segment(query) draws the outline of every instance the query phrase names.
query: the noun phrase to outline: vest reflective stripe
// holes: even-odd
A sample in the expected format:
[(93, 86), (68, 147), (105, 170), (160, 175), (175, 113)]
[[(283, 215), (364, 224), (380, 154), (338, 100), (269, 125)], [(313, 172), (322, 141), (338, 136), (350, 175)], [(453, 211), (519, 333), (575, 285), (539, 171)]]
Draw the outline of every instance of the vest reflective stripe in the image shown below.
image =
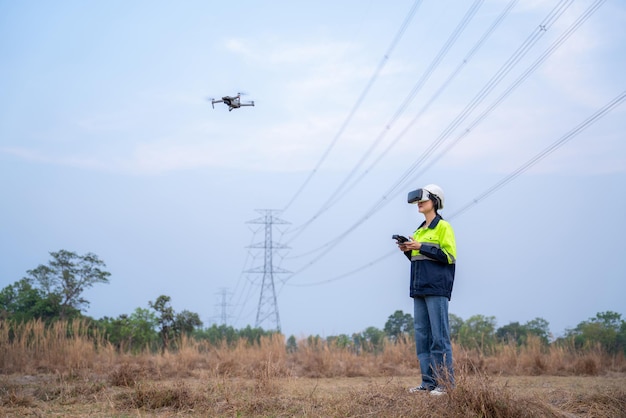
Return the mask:
[(433, 259), (424, 255), (420, 254), (416, 255), (411, 257), (411, 261), (426, 260), (433, 260)]
[[(417, 255), (411, 257), (411, 261), (428, 260), (433, 260), (433, 259), (427, 256), (421, 254), (417, 254)], [(450, 254), (451, 262), (450, 264), (455, 264), (455, 258), (451, 255)], [(440, 246), (433, 244), (429, 244), (431, 245), (439, 247)]]
[[(426, 260), (433, 260), (433, 259), (427, 256), (420, 254), (416, 254), (418, 255), (414, 255), (411, 257), (411, 261)], [(428, 242), (428, 244), (434, 247), (439, 248), (440, 248), (440, 245), (436, 243), (434, 243)]]

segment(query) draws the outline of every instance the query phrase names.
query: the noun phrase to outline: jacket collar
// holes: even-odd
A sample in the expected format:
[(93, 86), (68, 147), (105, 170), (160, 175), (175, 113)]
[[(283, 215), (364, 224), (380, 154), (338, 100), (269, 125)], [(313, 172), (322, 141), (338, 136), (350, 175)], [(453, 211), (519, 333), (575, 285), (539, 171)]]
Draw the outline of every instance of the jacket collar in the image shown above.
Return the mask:
[[(434, 229), (438, 224), (441, 219), (442, 221), (442, 217), (438, 214), (437, 214), (430, 224), (429, 227), (429, 229)], [(418, 229), (424, 227), (426, 223), (426, 221), (423, 221), (421, 225), (420, 225)]]

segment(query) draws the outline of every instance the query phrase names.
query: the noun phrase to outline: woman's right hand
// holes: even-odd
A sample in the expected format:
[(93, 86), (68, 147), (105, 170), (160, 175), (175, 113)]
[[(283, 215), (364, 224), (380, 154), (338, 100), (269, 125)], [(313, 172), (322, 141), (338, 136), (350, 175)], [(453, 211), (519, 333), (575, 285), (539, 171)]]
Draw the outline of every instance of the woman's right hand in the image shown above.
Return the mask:
[(421, 244), (418, 242), (411, 239), (408, 239), (410, 240), (399, 244), (399, 247), (401, 251), (405, 252), (407, 251), (418, 250), (421, 248)]

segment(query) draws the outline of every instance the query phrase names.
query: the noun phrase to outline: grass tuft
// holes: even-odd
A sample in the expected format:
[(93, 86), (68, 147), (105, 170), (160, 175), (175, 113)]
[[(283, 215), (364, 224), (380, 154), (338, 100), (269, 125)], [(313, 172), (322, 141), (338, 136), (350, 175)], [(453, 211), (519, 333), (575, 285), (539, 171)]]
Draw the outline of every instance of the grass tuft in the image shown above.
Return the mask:
[(162, 409), (166, 408), (170, 410), (179, 411), (192, 411), (196, 405), (197, 401), (195, 394), (182, 382), (177, 382), (173, 386), (148, 384), (137, 384), (131, 392), (119, 395), (120, 406), (125, 409), (137, 409), (149, 411)]

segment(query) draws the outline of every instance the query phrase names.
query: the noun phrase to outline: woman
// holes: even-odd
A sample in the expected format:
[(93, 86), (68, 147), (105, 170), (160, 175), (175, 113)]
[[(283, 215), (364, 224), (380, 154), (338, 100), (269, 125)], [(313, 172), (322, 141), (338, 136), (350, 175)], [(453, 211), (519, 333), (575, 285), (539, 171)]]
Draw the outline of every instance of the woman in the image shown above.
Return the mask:
[(416, 203), (419, 211), (426, 218), (415, 232), (412, 239), (398, 244), (399, 249), (411, 257), (411, 270), (410, 295), (414, 301), (414, 322), (416, 349), (422, 376), (421, 386), (409, 389), (411, 393), (429, 390), (431, 395), (441, 395), (446, 393), (446, 388), (454, 388), (454, 378), (448, 314), (448, 303), (451, 297), (455, 273), (456, 249), (455, 238), (452, 226), (437, 213), (444, 207), (444, 192), (439, 186), (431, 184), (408, 194), (408, 203)]

